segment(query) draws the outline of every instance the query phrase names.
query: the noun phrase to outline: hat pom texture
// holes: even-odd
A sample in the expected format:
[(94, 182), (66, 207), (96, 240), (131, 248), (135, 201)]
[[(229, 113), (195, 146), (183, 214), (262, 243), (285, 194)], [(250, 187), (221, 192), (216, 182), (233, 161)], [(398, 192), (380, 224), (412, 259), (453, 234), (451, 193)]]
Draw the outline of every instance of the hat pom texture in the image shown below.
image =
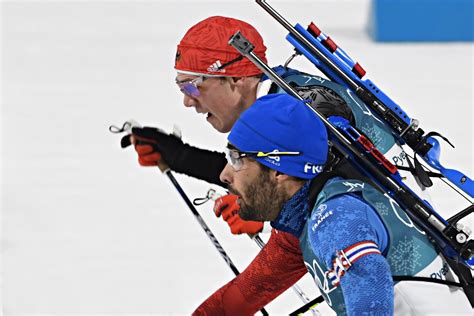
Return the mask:
[(256, 75), (262, 73), (252, 62), (245, 58), (219, 70), (220, 66), (231, 61), (240, 56), (240, 53), (230, 45), (228, 43), (231, 36), (240, 31), (255, 47), (253, 52), (266, 63), (265, 51), (266, 53), (266, 48), (260, 35), (254, 27), (243, 21), (231, 18), (219, 16), (212, 16), (198, 23), (189, 29), (179, 44), (177, 48), (175, 63), (175, 69), (180, 72), (198, 75), (223, 76), (230, 76), (235, 77)]

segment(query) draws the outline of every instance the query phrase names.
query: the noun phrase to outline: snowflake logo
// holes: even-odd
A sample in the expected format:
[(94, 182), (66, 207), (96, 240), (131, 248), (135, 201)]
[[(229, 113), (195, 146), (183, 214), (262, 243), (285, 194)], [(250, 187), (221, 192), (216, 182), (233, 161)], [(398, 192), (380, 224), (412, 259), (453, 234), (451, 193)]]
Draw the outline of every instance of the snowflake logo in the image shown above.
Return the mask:
[(416, 273), (416, 268), (421, 265), (420, 258), (421, 260), (422, 256), (419, 250), (420, 245), (416, 244), (414, 239), (409, 239), (406, 235), (403, 240), (401, 240), (394, 246), (390, 255), (390, 264), (394, 271), (392, 272), (395, 274), (403, 274), (408, 275)]
[(374, 145), (374, 146), (378, 148), (383, 139), (383, 135), (381, 133), (379, 129), (374, 128), (374, 126), (373, 125), (369, 125), (369, 123), (365, 123), (365, 125), (361, 127), (362, 132), (366, 134), (369, 139), (371, 140)]
[(383, 216), (387, 216), (389, 213), (389, 208), (384, 203), (379, 201), (374, 203), (375, 208), (378, 210), (379, 214)]

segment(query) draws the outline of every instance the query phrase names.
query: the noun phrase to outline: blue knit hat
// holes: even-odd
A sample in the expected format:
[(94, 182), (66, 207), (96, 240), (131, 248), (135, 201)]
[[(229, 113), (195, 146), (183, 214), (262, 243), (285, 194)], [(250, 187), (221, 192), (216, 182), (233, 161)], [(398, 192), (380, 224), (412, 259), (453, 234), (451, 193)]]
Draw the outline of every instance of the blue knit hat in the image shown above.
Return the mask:
[(251, 151), (271, 152), (275, 150), (282, 151), (298, 151), (301, 155), (287, 155), (264, 157), (255, 157), (256, 161), (270, 168), (291, 176), (306, 179), (311, 179), (321, 172), (327, 159), (328, 151), (328, 138), (326, 129), (322, 121), (300, 100), (285, 94), (271, 94), (257, 99), (250, 108), (245, 111), (235, 123), (228, 137), (228, 141), (239, 150), (244, 152)]

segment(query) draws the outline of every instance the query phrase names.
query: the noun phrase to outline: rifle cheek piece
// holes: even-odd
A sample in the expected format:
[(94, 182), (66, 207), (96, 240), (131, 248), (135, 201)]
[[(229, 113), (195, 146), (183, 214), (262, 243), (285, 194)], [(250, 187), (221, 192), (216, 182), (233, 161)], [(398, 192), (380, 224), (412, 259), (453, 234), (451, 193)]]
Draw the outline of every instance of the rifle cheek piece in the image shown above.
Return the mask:
[(240, 31), (238, 31), (232, 36), (231, 36), (228, 43), (231, 45), (240, 52), (244, 56), (252, 52), (255, 46), (251, 43), (242, 35)]

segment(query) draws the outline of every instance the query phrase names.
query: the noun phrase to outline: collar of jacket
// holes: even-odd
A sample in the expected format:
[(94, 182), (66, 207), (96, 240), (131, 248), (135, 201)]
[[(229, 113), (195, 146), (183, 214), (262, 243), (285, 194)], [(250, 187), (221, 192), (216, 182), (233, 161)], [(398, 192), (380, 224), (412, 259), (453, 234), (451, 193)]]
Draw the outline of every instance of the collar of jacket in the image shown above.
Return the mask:
[(276, 229), (282, 231), (290, 233), (297, 237), (299, 237), (304, 227), (309, 215), (309, 192), (311, 181), (307, 181), (283, 206), (281, 211), (278, 216), (277, 219), (271, 222), (271, 226)]
[(328, 180), (332, 178), (339, 177), (350, 179), (357, 179), (368, 183), (377, 188), (373, 182), (368, 178), (360, 173), (344, 159), (337, 160), (332, 164), (327, 164), (330, 168), (309, 181), (284, 204), (281, 211), (276, 220), (270, 223), (272, 227), (278, 230), (290, 233), (297, 237), (300, 236), (307, 220), (309, 218), (311, 210), (315, 203), (318, 195)]

